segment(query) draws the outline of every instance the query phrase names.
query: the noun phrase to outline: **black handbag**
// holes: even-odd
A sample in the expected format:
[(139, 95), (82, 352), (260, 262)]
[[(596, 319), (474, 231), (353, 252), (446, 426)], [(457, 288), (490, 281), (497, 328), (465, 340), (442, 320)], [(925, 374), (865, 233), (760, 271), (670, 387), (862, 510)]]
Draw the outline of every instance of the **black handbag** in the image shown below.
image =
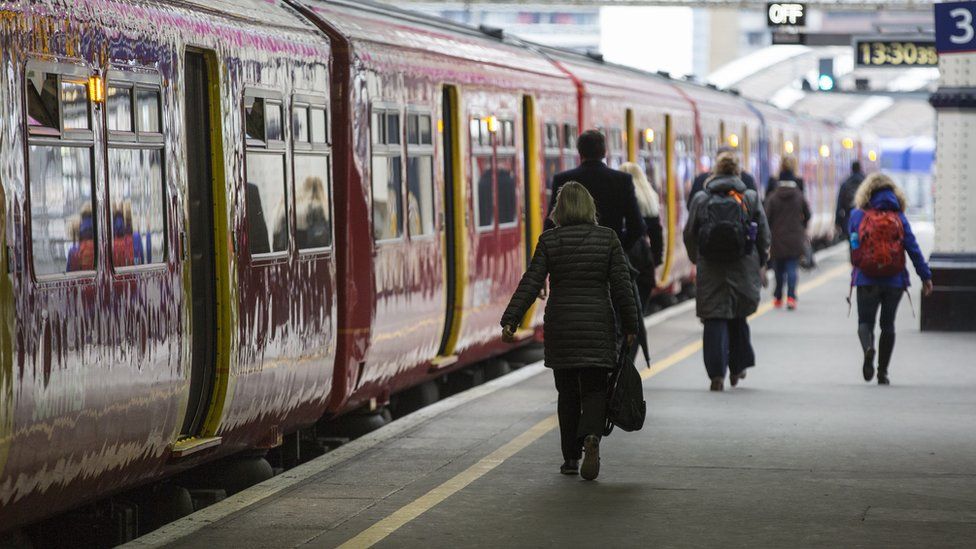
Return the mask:
[(609, 435), (615, 426), (629, 432), (640, 430), (643, 426), (646, 414), (646, 404), (643, 393), (642, 379), (629, 355), (629, 348), (625, 342), (620, 351), (616, 367), (610, 376), (607, 403), (607, 420), (603, 436)]

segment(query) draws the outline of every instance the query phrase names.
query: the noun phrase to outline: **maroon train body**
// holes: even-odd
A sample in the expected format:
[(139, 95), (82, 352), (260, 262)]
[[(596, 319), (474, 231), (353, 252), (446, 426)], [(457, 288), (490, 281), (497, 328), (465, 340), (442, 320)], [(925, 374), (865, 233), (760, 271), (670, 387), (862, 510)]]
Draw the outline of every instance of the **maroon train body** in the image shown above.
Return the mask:
[[(20, 0), (5, 3), (0, 13), (0, 213), (4, 272), (0, 289), (0, 532), (240, 451), (273, 448), (289, 433), (357, 409), (384, 407), (396, 393), (512, 349), (500, 341), (498, 321), (540, 233), (551, 175), (576, 163), (574, 140), (581, 128), (601, 127), (610, 138), (610, 163), (640, 162), (661, 194), (668, 246), (658, 291), (675, 292), (695, 276), (680, 239), (686, 192), (721, 142), (738, 146), (756, 174), (765, 175), (783, 152), (799, 155), (817, 215), (812, 236), (827, 239), (839, 175), (861, 150), (861, 139), (839, 128), (708, 89), (386, 8), (344, 1), (304, 0)], [(523, 343), (542, 337), (541, 304), (526, 318)]]

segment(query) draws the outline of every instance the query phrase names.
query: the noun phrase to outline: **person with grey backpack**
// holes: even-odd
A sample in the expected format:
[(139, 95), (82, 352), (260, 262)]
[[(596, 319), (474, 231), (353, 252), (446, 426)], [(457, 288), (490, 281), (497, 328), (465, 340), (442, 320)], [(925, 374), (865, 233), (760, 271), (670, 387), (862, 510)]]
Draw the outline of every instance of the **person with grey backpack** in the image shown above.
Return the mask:
[(746, 376), (746, 369), (756, 364), (747, 319), (758, 307), (770, 243), (770, 232), (765, 213), (756, 191), (747, 188), (739, 177), (739, 165), (736, 155), (724, 152), (717, 159), (714, 175), (693, 198), (683, 236), (690, 260), (697, 265), (696, 311), (703, 324), (703, 353), (705, 366), (711, 382), (710, 390), (722, 392), (727, 369), (733, 388)]

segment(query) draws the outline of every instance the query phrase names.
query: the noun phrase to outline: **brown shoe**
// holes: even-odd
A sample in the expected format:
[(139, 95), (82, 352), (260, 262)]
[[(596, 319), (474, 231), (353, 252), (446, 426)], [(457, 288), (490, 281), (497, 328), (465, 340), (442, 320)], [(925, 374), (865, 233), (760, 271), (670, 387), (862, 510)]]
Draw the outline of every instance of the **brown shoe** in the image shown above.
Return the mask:
[(724, 391), (724, 377), (716, 377), (711, 379), (710, 391)]
[(745, 370), (736, 374), (730, 374), (730, 384), (732, 387), (736, 387), (740, 380), (746, 379), (746, 374)]
[(580, 471), (581, 477), (585, 480), (594, 480), (598, 477), (600, 469), (600, 460), (599, 449), (600, 439), (594, 435), (587, 435), (584, 439), (584, 455)]

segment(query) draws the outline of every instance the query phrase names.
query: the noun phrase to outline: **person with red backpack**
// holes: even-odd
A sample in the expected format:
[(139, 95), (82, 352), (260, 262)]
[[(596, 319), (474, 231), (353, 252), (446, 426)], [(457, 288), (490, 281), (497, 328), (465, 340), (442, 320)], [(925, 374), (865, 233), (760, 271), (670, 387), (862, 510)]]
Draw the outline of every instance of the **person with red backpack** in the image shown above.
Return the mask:
[[(862, 370), (865, 381), (871, 381), (874, 376), (874, 357), (878, 356), (877, 379), (878, 385), (889, 385), (888, 371), (895, 341), (895, 321), (898, 304), (910, 284), (905, 258), (906, 252), (911, 259), (916, 272), (923, 282), (923, 294), (928, 295), (933, 291), (932, 275), (904, 213), (906, 198), (900, 188), (887, 175), (876, 173), (867, 177), (857, 190), (854, 209), (851, 214), (848, 230), (852, 253), (852, 287), (857, 287), (858, 334), (864, 355)], [(874, 336), (875, 325), (879, 307), (881, 332), (876, 351)]]

